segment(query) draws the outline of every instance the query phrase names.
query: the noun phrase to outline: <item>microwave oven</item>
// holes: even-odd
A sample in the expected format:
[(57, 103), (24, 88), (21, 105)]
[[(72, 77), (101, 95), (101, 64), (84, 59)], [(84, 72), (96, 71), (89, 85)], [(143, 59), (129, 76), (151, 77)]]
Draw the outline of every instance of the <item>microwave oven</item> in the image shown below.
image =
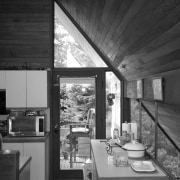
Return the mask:
[(8, 135), (11, 136), (44, 136), (45, 134), (45, 116), (43, 115), (39, 116), (12, 116), (8, 117)]

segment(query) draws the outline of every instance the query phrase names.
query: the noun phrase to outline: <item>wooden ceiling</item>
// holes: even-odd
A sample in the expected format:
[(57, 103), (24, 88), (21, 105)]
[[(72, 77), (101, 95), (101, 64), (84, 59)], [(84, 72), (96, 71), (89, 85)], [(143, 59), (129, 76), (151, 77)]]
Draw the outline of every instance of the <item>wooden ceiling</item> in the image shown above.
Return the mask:
[(102, 0), (55, 0), (58, 4), (70, 17), (79, 28), (94, 46), (94, 48), (97, 48), (100, 54), (102, 53), (104, 60), (117, 70), (124, 76), (126, 80), (130, 80), (147, 77), (148, 76), (180, 68), (180, 63), (179, 59), (180, 55), (180, 0)]

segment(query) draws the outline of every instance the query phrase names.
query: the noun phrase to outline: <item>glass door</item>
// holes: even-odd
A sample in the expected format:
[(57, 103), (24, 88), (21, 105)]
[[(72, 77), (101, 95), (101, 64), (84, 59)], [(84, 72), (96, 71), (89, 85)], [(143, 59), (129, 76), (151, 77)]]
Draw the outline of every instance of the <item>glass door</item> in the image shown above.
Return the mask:
[(60, 118), (60, 169), (69, 169), (71, 168), (76, 169), (83, 168), (83, 166), (86, 161), (90, 156), (90, 139), (95, 139), (95, 127), (96, 121), (95, 117), (96, 101), (95, 96), (96, 90), (95, 83), (96, 77), (60, 77), (59, 80), (60, 104), (59, 110)]
[(55, 179), (62, 178), (80, 178), (82, 170), (84, 164), (90, 156), (90, 140), (96, 138), (105, 138), (105, 123), (103, 120), (105, 116), (104, 110), (105, 108), (104, 98), (105, 94), (105, 90), (101, 83), (104, 81), (103, 71), (89, 71), (81, 70), (79, 71), (57, 72), (54, 74), (53, 109), (53, 171)]
[(109, 71), (107, 71), (106, 74), (106, 111), (106, 138), (110, 138), (113, 137), (113, 131), (115, 128), (119, 130), (120, 133), (121, 131), (121, 82), (113, 72)]

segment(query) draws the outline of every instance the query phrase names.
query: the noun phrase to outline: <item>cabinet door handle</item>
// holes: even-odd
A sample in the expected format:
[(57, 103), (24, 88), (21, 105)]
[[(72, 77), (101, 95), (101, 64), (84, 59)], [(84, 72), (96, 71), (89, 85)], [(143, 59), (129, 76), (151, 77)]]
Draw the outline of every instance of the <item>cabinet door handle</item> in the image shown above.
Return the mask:
[(54, 127), (54, 133), (59, 133), (59, 124), (56, 124)]

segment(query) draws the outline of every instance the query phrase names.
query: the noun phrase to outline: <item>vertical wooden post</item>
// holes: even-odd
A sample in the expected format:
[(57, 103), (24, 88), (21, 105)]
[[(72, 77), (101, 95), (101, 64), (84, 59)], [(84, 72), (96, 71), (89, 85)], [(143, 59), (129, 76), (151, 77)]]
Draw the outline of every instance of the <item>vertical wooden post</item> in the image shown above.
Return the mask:
[(157, 148), (158, 134), (158, 102), (155, 102), (155, 159), (157, 159)]
[(140, 134), (139, 139), (141, 143), (142, 141), (142, 103), (140, 99), (139, 102), (139, 113), (140, 127), (140, 131), (139, 134), (140, 132), (139, 136)]
[(70, 168), (72, 168), (72, 155), (73, 151), (72, 142), (72, 125), (70, 125)]

